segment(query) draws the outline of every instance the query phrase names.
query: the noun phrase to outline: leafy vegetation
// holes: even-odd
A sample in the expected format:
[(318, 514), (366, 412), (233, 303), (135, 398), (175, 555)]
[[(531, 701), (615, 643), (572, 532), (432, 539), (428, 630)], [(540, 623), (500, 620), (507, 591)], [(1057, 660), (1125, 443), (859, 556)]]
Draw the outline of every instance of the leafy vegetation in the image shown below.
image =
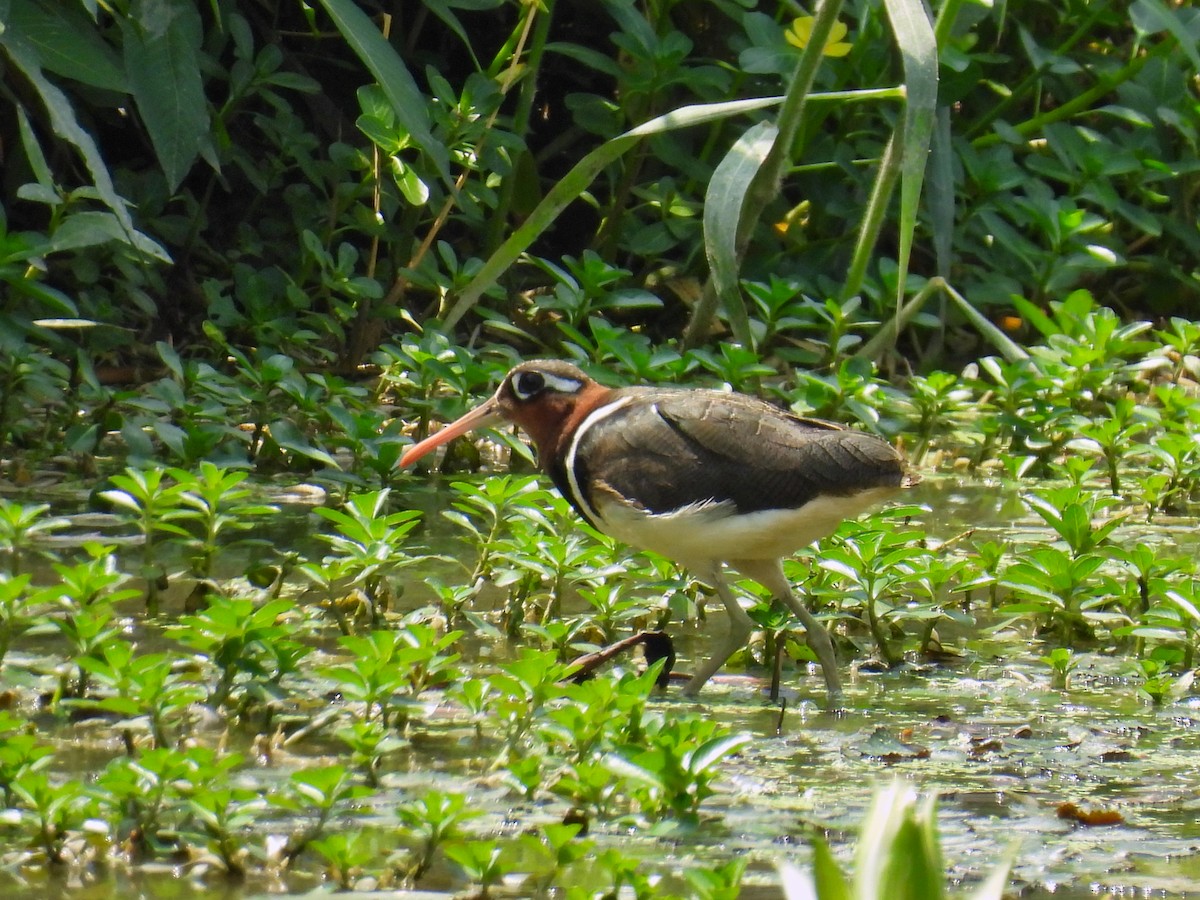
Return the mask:
[[(792, 827), (776, 823), (765, 854), (670, 856), (655, 839), (700, 849), (726, 843), (759, 770), (805, 797), (818, 780), (771, 767), (772, 755), (798, 756), (775, 706), (765, 728), (743, 702), (716, 715), (656, 695), (657, 668), (624, 664), (574, 684), (571, 661), (635, 632), (703, 624), (706, 586), (581, 525), (565, 502), (529, 473), (531, 452), (514, 433), (452, 445), (436, 467), (456, 476), (435, 496), (395, 466), (401, 450), (490, 388), (518, 357), (568, 357), (611, 383), (706, 383), (759, 394), (800, 413), (851, 422), (898, 441), (927, 475), (928, 494), (846, 526), (787, 565), (846, 660), (915, 691), (970, 665), (1008, 691), (1013, 670), (1044, 694), (1137, 717), (1121, 734), (1155, 734), (1154, 710), (1190, 701), (1200, 626), (1191, 518), (1200, 495), (1200, 269), (1196, 223), (1200, 17), (1190, 4), (943, 0), (930, 18), (917, 0), (827, 0), (811, 11), (739, 2), (419, 2), (384, 11), (369, 3), (0, 2), (0, 137), (7, 152), (0, 196), (0, 464), (11, 494), (0, 499), (0, 884), (62, 893), (170, 860), (199, 886), (242, 880), (250, 891), (411, 887), (544, 896), (729, 896), (772, 870)], [(823, 841), (813, 842), (814, 896), (880, 896), (900, 857), (913, 863), (914, 896), (944, 896), (946, 880), (932, 812), (895, 787), (870, 810), (851, 887)], [(944, 745), (926, 713), (896, 724), (875, 708), (881, 729), (845, 745), (836, 726), (816, 733), (845, 757), (887, 767), (926, 759), (909, 732), (969, 763), (1007, 752), (1015, 772), (1053, 768), (967, 723)], [(733, 666), (804, 686), (810, 655), (790, 616), (741, 585), (762, 635)], [(946, 511), (982, 486), (1007, 498), (977, 523)], [(828, 831), (849, 824), (819, 802), (795, 815)], [(1043, 741), (1085, 753), (1096, 736), (1069, 729)], [(1144, 752), (1123, 744), (1094, 751), (1097, 767)], [(1170, 766), (1185, 733), (1153, 745)], [(649, 843), (630, 853), (610, 837), (633, 834)], [(949, 789), (978, 777), (965, 763)]]

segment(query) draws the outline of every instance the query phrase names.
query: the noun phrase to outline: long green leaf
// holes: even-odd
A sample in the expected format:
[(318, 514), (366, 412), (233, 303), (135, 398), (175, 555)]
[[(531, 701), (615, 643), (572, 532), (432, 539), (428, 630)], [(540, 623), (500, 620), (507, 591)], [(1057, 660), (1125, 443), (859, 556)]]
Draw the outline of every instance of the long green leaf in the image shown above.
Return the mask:
[(210, 142), (210, 119), (202, 82), (200, 61), (203, 38), (203, 25), (196, 7), (188, 0), (145, 0), (134, 4), (130, 16), (122, 20), (123, 49), (127, 78), (139, 112), (167, 181), (168, 189), (174, 192), (188, 173), (199, 151)]
[(937, 273), (944, 278), (949, 277), (953, 259), (953, 241), (955, 222), (955, 211), (954, 152), (949, 108), (942, 106), (937, 109), (929, 163), (930, 174), (927, 197), (927, 206), (930, 215)]
[(667, 791), (667, 786), (658, 774), (633, 762), (616, 752), (610, 752), (603, 757), (601, 762), (605, 769), (615, 775), (647, 786), (663, 792)]
[(775, 123), (764, 121), (749, 128), (738, 140), (714, 170), (706, 192), (703, 216), (705, 249), (715, 290), (729, 317), (735, 339), (745, 347), (752, 348), (753, 342), (747, 314), (738, 289), (739, 256), (737, 238), (749, 187), (770, 151), (778, 133)]
[[(9, 28), (0, 35), (0, 39), (11, 63), (22, 73), (37, 93), (49, 116), (53, 132), (76, 149), (89, 172), (98, 196), (113, 211), (127, 242), (137, 245), (136, 232), (125, 201), (116, 191), (111, 175), (92, 136), (79, 124), (70, 101), (61, 89), (46, 78), (36, 49), (25, 36)], [(169, 263), (170, 258), (166, 251), (146, 238), (146, 245), (155, 247), (154, 257)]]
[(619, 158), (644, 137), (680, 128), (693, 126), (775, 105), (782, 100), (779, 96), (683, 107), (651, 120), (609, 140), (585, 156), (546, 194), (522, 225), (492, 254), (461, 293), (443, 319), (442, 330), (450, 331), (497, 279), (559, 215), (566, 207), (586, 190), (603, 169)]
[(922, 0), (885, 0), (885, 4), (901, 54), (907, 95), (901, 145), (901, 189), (897, 286), (897, 307), (903, 300), (927, 157), (934, 125), (938, 86), (938, 70), (937, 47), (933, 27)]
[(699, 774), (709, 769), (717, 762), (740, 749), (751, 741), (751, 736), (745, 732), (713, 739), (703, 744), (693, 752), (688, 768), (693, 774)]
[(338, 29), (383, 89), (394, 109), (397, 118), (448, 184), (452, 183), (447, 149), (432, 134), (425, 100), (400, 56), (353, 0), (319, 0)]
[(48, 71), (96, 88), (123, 93), (128, 91), (125, 75), (116, 53), (101, 35), (99, 27), (84, 13), (77, 3), (68, 3), (61, 0), (13, 0), (3, 26), (21, 35), (36, 48), (42, 67)]
[(818, 836), (813, 836), (813, 873), (817, 894), (820, 900), (851, 900), (850, 888), (827, 843)]
[(27, 113), (23, 107), (17, 106), (16, 111), (20, 136), (26, 158), (37, 184), (56, 196), (54, 179), (42, 148), (38, 142)]

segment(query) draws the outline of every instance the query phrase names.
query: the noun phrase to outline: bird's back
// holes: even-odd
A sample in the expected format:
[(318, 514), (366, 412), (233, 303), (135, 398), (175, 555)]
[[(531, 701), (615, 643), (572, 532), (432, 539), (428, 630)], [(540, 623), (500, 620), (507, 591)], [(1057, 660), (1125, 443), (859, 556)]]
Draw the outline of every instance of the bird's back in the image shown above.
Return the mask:
[(556, 482), (594, 524), (630, 544), (685, 559), (703, 552), (726, 560), (752, 550), (756, 559), (784, 555), (831, 531), (844, 518), (851, 517), (909, 482), (904, 459), (888, 443), (874, 436), (828, 423), (796, 417), (752, 397), (706, 390), (633, 389), (621, 392), (613, 402), (595, 411), (550, 468)]

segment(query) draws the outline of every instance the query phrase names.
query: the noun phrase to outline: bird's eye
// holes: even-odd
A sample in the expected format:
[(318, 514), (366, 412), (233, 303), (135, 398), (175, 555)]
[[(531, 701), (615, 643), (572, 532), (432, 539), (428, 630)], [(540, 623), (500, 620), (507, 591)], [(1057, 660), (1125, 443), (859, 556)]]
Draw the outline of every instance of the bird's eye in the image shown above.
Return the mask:
[(545, 378), (541, 373), (534, 371), (526, 371), (518, 374), (513, 381), (513, 391), (518, 399), (526, 400), (539, 393), (545, 388)]

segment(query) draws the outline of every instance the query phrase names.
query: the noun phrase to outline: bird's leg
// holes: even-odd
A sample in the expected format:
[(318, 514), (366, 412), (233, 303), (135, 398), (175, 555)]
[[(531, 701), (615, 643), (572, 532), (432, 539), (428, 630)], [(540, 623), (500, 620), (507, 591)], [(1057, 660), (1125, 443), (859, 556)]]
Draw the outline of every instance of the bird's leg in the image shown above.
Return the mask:
[(827, 632), (803, 603), (794, 593), (783, 571), (781, 559), (771, 560), (741, 560), (730, 563), (746, 576), (757, 581), (786, 603), (801, 621), (806, 630), (807, 643), (816, 655), (821, 667), (827, 690), (826, 705), (827, 709), (837, 709), (841, 703), (842, 693), (836, 656), (832, 642)]
[(697, 668), (693, 676), (684, 689), (685, 695), (694, 696), (737, 650), (745, 646), (754, 627), (753, 622), (737, 601), (722, 573), (721, 566), (718, 562), (707, 570), (691, 567), (694, 573), (712, 582), (728, 614), (728, 631), (717, 642), (710, 658)]

